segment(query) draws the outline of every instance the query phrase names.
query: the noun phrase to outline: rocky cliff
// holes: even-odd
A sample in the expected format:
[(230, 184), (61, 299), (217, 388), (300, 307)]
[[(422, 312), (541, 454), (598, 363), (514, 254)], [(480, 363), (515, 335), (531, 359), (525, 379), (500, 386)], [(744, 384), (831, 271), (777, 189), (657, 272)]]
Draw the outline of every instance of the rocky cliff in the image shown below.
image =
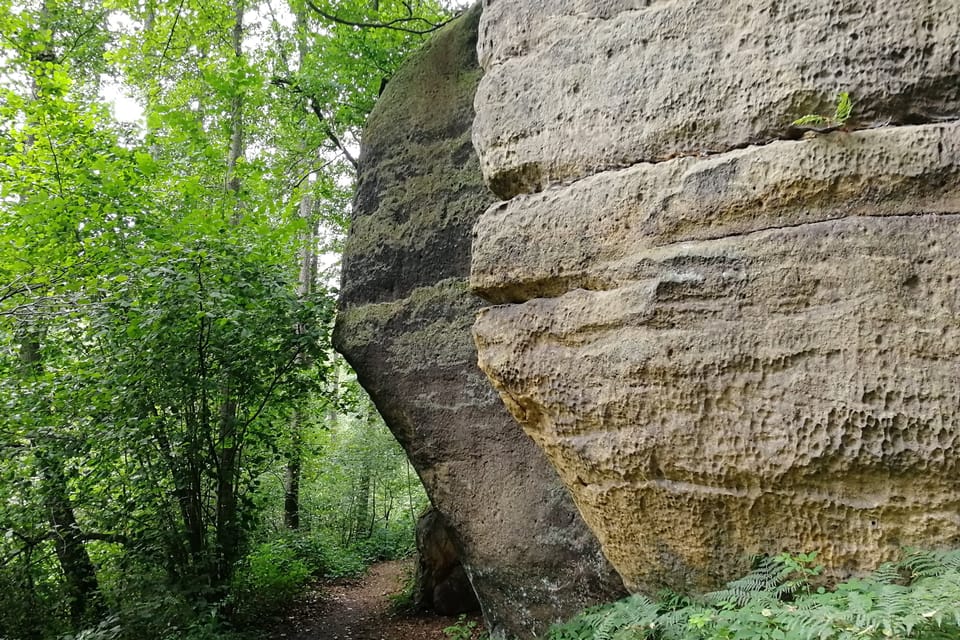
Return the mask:
[[(835, 575), (871, 568), (906, 545), (943, 546), (960, 542), (960, 124), (960, 4), (953, 0), (815, 0), (808, 2), (701, 0), (489, 0), (481, 23), (480, 58), (485, 71), (477, 96), (474, 138), (485, 178), (504, 202), (492, 205), (475, 226), (471, 287), (495, 305), (481, 312), (474, 330), (481, 364), (514, 416), (553, 462), (610, 560), (632, 589), (704, 588), (743, 571), (751, 554), (816, 549)], [(854, 114), (841, 131), (804, 135), (789, 123), (807, 113), (831, 114), (838, 91), (853, 95)]]
[(545, 456), (516, 424), (476, 363), (477, 357), (470, 332), (476, 312), (484, 303), (468, 291), (471, 228), (494, 198), (484, 186), (472, 144), (473, 98), (481, 74), (476, 57), (478, 7), (442, 31), (390, 81), (364, 131), (358, 191), (344, 261), (342, 295), (335, 336), (337, 348), (346, 356), (421, 476), (431, 500), (453, 532), (465, 568), (482, 606), (487, 627), (495, 634), (528, 637), (589, 604), (617, 596), (623, 587)]

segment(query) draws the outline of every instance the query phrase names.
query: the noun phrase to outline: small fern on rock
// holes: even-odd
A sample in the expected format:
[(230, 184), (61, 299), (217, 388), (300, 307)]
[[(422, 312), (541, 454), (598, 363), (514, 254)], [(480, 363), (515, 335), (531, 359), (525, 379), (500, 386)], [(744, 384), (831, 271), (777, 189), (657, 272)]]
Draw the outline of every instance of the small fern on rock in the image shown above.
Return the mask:
[(690, 600), (674, 595), (658, 602), (637, 594), (613, 604), (588, 610), (570, 621), (551, 628), (550, 640), (855, 640), (876, 639), (957, 640), (960, 636), (960, 552), (930, 552), (910, 551), (898, 562), (884, 565), (867, 578), (849, 580), (831, 590), (811, 588), (810, 579), (821, 571), (814, 563), (815, 554), (785, 555), (759, 561), (749, 575), (729, 583), (725, 588)]
[(816, 114), (807, 114), (793, 121), (792, 126), (800, 128), (825, 127), (839, 128), (844, 126), (852, 115), (853, 103), (849, 93), (847, 92), (840, 92), (837, 97), (834, 116), (827, 116)]

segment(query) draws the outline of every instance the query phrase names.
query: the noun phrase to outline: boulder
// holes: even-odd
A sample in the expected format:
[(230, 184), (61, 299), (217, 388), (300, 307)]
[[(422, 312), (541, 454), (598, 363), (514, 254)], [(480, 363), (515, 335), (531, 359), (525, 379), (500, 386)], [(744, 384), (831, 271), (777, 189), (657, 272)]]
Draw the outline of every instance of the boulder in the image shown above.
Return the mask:
[[(746, 570), (753, 554), (817, 550), (833, 576), (862, 572), (894, 557), (903, 546), (944, 547), (960, 543), (960, 387), (960, 122), (960, 5), (952, 0), (794, 3), (696, 0), (597, 2), (519, 0), (489, 3), (480, 31), (485, 74), (478, 94), (475, 138), (486, 178), (507, 202), (491, 205), (475, 226), (471, 287), (493, 304), (480, 314), (474, 329), (481, 364), (513, 414), (551, 459), (609, 558), (632, 590), (707, 589)], [(808, 112), (831, 114), (838, 89), (852, 93), (855, 113), (843, 130), (800, 136), (791, 121)]]
[(478, 366), (470, 328), (483, 301), (468, 291), (471, 231), (475, 221), (494, 199), (483, 183), (471, 140), (474, 93), (481, 74), (475, 52), (479, 6), (441, 31), (390, 80), (364, 131), (358, 189), (344, 258), (342, 291), (334, 344), (349, 361), (421, 477), (432, 502), (450, 528), (465, 571), (479, 599), (486, 624), (495, 636), (531, 637), (583, 607), (621, 594), (622, 586), (547, 459), (513, 419)]
[(416, 530), (417, 564), (413, 601), (414, 611), (423, 611), (432, 610), (439, 614), (449, 616), (479, 610), (479, 605), (476, 596), (460, 561), (458, 552), (451, 533), (442, 516), (436, 509), (431, 507), (418, 520)]

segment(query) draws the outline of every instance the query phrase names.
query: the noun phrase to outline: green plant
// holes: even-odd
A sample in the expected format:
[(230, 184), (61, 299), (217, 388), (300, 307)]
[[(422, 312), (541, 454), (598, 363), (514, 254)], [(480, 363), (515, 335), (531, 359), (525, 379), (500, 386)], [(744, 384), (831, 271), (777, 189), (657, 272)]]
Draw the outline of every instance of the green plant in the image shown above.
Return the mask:
[(232, 584), (231, 594), (238, 618), (252, 620), (279, 607), (301, 591), (311, 576), (312, 568), (297, 555), (297, 550), (284, 539), (259, 545), (247, 556), (236, 571)]
[(691, 599), (689, 604), (676, 609), (677, 597), (665, 604), (640, 595), (585, 612), (570, 621), (550, 629), (550, 640), (822, 640), (887, 639), (946, 640), (960, 637), (960, 551), (932, 552), (908, 551), (899, 562), (883, 565), (869, 577), (851, 579), (830, 590), (812, 587), (810, 580), (821, 573), (821, 567), (815, 565), (816, 554), (786, 554), (759, 560), (753, 572), (727, 585), (724, 589)]
[(466, 614), (461, 614), (458, 618), (456, 623), (443, 629), (443, 632), (449, 640), (471, 640), (477, 627), (477, 622), (473, 620), (468, 620)]
[(404, 613), (413, 612), (415, 604), (414, 599), (416, 587), (416, 569), (411, 565), (404, 568), (400, 581), (401, 588), (398, 592), (394, 593), (389, 596), (391, 610), (396, 613)]
[(350, 547), (344, 546), (337, 542), (332, 542), (323, 549), (323, 560), (320, 570), (322, 576), (326, 578), (350, 578), (363, 575), (369, 565), (357, 551)]
[(828, 127), (843, 127), (852, 115), (853, 103), (848, 92), (840, 92), (837, 97), (835, 109), (833, 116), (825, 116), (818, 114), (807, 114), (793, 121), (792, 125), (796, 127), (825, 126)]

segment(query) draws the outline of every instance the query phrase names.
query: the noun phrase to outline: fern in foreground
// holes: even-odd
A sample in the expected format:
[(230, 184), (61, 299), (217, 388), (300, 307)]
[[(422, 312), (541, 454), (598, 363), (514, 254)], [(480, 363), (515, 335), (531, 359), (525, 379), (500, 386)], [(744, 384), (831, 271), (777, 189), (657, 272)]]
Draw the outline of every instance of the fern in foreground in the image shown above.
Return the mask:
[(809, 579), (821, 571), (814, 564), (816, 553), (759, 560), (755, 570), (720, 590), (692, 599), (673, 596), (657, 602), (638, 594), (612, 604), (588, 610), (566, 623), (552, 627), (549, 640), (863, 640), (878, 639), (960, 640), (960, 550), (949, 552), (907, 552), (901, 561), (884, 565), (867, 578), (852, 579), (831, 590), (810, 588)]

